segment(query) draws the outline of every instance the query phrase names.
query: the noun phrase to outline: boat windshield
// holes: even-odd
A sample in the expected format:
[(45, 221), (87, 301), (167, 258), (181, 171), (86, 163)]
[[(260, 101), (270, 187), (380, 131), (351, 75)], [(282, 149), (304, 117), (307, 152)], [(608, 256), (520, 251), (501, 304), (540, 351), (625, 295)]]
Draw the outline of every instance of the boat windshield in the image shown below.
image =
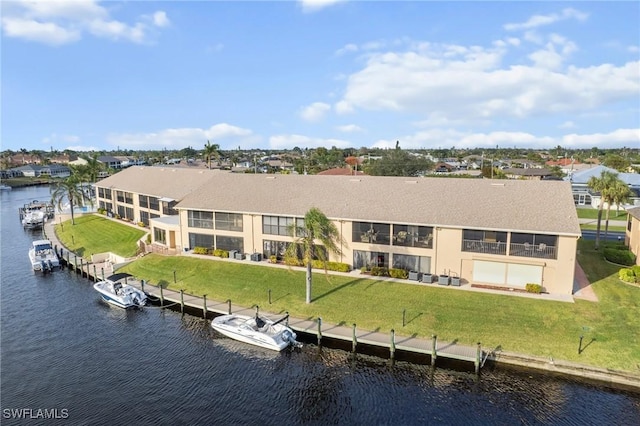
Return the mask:
[(38, 251), (46, 250), (51, 249), (51, 245), (49, 244), (38, 244), (35, 246), (35, 250)]

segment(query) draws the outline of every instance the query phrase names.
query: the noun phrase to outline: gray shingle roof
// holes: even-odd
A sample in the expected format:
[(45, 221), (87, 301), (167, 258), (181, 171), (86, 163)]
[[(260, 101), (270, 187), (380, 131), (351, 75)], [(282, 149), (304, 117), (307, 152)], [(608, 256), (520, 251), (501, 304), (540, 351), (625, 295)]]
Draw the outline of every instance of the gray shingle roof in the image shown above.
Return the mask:
[(580, 236), (581, 232), (569, 182), (554, 181), (503, 180), (448, 178), (408, 178), (402, 177), (235, 174), (206, 170), (178, 169), (150, 167), (132, 167), (99, 182), (99, 186), (113, 186), (136, 192), (159, 196), (168, 196), (180, 201), (175, 208), (182, 209), (211, 210), (274, 215), (303, 216), (312, 207), (317, 207), (332, 219), (418, 224), (464, 228), (511, 230)]

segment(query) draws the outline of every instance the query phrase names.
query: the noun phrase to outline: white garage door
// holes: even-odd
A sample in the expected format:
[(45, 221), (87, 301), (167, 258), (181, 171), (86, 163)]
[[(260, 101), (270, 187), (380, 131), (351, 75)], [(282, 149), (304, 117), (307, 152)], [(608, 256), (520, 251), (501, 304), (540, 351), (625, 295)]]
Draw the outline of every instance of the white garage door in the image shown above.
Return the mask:
[(512, 264), (497, 262), (475, 260), (473, 270), (473, 281), (479, 283), (507, 285), (514, 287), (524, 287), (528, 283), (542, 284), (542, 279), (543, 267), (534, 265)]

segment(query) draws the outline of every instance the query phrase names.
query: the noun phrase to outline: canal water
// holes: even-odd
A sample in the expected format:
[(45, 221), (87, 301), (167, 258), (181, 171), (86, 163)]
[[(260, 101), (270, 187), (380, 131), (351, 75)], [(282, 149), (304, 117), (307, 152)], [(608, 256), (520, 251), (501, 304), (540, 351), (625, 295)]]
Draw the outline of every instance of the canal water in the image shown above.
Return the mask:
[(604, 388), (569, 379), (507, 370), (484, 370), (478, 379), (471, 371), (456, 371), (398, 362), (392, 366), (388, 360), (309, 345), (299, 349), (276, 353), (236, 342), (214, 333), (206, 320), (149, 306), (142, 311), (126, 311), (103, 304), (89, 281), (64, 269), (45, 276), (32, 273), (27, 254), (31, 241), (41, 235), (23, 230), (18, 218), (18, 208), (35, 199), (48, 200), (48, 187), (34, 187), (1, 192), (1, 317), (0, 424), (142, 425), (424, 425), (428, 424), (449, 425), (623, 425), (640, 424), (640, 394)]

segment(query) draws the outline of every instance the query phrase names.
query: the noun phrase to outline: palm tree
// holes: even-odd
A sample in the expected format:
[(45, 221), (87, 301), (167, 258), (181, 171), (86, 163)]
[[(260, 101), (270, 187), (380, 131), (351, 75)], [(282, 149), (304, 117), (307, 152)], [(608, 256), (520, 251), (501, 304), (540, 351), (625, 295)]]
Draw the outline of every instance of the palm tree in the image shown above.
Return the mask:
[(97, 180), (100, 171), (104, 170), (104, 164), (99, 161), (97, 153), (93, 153), (90, 157), (88, 156), (84, 158), (87, 161), (86, 166), (86, 171), (88, 179), (90, 183), (95, 183)]
[(211, 144), (209, 140), (207, 140), (207, 144), (204, 147), (204, 156), (206, 160), (208, 163), (208, 168), (211, 169), (211, 163), (212, 157), (218, 159), (220, 154), (219, 155), (218, 149), (219, 151), (219, 145), (217, 144)]
[(74, 216), (74, 206), (81, 204), (85, 201), (88, 201), (93, 206), (93, 201), (91, 198), (87, 197), (81, 186), (82, 180), (80, 176), (77, 172), (73, 171), (69, 177), (56, 182), (52, 188), (51, 197), (52, 204), (56, 205), (58, 210), (62, 210), (62, 206), (66, 199), (68, 200), (71, 211), (71, 219), (72, 225), (75, 225)]
[(601, 224), (603, 208), (605, 202), (610, 204), (609, 195), (610, 189), (614, 186), (616, 181), (619, 180), (616, 173), (604, 170), (601, 174), (600, 177), (592, 176), (587, 183), (587, 186), (592, 189), (592, 190), (601, 194), (601, 200), (598, 208), (597, 229), (596, 231), (595, 250), (599, 248)]
[(616, 177), (615, 181), (610, 188), (606, 189), (603, 195), (603, 199), (605, 195), (608, 201), (605, 223), (605, 231), (604, 236), (605, 242), (607, 239), (609, 224), (610, 209), (612, 204), (616, 204), (616, 208), (619, 209), (620, 204), (627, 202), (632, 194), (627, 184), (623, 181)]
[[(340, 247), (346, 244), (334, 223), (330, 220), (317, 208), (313, 207), (304, 215), (304, 223), (300, 226), (295, 223), (291, 224), (288, 229), (290, 236), (294, 239), (293, 243), (289, 244), (284, 254), (285, 260), (289, 261), (301, 259), (306, 268), (306, 304), (311, 303), (312, 280), (312, 260), (317, 259), (323, 262), (326, 271), (326, 263), (328, 260), (328, 254), (332, 253), (339, 256), (342, 252)], [(321, 242), (321, 246), (316, 245), (316, 241)]]

